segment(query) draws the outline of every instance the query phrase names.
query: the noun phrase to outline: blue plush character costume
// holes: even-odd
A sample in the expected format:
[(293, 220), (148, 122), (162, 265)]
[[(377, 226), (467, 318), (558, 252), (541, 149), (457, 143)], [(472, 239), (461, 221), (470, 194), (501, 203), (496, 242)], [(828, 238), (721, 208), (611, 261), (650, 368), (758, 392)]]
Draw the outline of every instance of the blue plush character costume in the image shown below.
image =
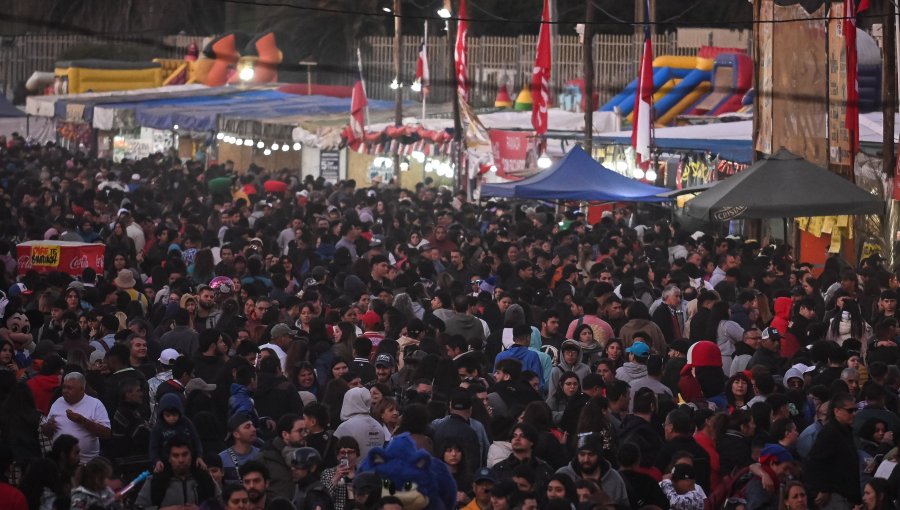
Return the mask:
[(456, 484), (446, 464), (430, 455), (426, 450), (418, 449), (407, 432), (393, 438), (386, 448), (374, 447), (361, 465), (359, 471), (373, 471), (383, 478), (382, 496), (394, 496), (402, 501), (404, 510), (449, 510), (456, 507)]

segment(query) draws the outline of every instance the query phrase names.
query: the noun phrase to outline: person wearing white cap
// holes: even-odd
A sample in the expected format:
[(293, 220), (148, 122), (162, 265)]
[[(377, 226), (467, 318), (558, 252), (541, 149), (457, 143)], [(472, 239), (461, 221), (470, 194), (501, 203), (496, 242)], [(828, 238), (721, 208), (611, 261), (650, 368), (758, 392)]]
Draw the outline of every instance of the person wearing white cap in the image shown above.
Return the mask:
[[(164, 349), (157, 360), (160, 366), (160, 370), (158, 374), (148, 380), (148, 384), (149, 388), (148, 393), (149, 399), (151, 403), (151, 407), (154, 407), (157, 400), (156, 395), (158, 388), (173, 377), (172, 370), (174, 363), (181, 355), (176, 349), (169, 348)], [(151, 417), (154, 411), (151, 408)]]

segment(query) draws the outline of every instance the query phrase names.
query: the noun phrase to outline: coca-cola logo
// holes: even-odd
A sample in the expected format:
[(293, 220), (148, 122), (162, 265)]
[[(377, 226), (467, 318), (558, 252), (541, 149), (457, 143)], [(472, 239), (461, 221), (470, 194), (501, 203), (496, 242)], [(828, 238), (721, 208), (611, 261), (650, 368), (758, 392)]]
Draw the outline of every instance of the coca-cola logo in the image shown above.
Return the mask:
[(17, 263), (19, 267), (27, 269), (31, 269), (32, 267), (31, 257), (28, 255), (24, 255), (19, 257)]
[(82, 270), (88, 267), (88, 259), (86, 255), (77, 256), (72, 258), (69, 265), (70, 269), (75, 270)]

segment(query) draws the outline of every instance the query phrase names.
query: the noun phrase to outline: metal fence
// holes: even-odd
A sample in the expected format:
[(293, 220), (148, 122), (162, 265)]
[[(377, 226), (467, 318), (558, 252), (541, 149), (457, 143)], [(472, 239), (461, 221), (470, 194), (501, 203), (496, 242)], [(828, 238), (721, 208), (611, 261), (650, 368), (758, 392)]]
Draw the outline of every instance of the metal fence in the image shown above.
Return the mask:
[[(500, 81), (504, 80), (513, 95), (530, 82), (535, 54), (537, 35), (514, 37), (477, 37), (468, 39), (470, 94), (473, 105), (478, 106), (493, 105)], [(620, 92), (625, 85), (635, 78), (643, 45), (641, 37), (633, 35), (602, 34), (594, 36), (595, 81), (601, 104)], [(368, 37), (360, 41), (368, 95), (377, 99), (393, 99), (393, 92), (389, 86), (394, 78), (393, 55), (393, 41), (391, 37)], [(583, 47), (577, 36), (557, 36), (553, 42), (552, 88), (556, 94), (567, 81), (583, 78), (582, 63)], [(435, 36), (428, 39), (428, 54), (432, 86), (430, 101), (445, 102), (452, 98), (451, 75), (448, 66), (451, 61), (451, 51), (446, 36)], [(679, 45), (677, 32), (654, 35), (654, 55), (696, 55), (698, 50), (695, 44)], [(418, 37), (402, 37), (403, 73), (399, 81), (409, 85), (413, 80), (416, 60), (422, 40)], [(351, 61), (355, 67), (357, 58), (353, 55)]]
[(17, 85), (26, 80), (36, 71), (53, 71), (55, 64), (65, 51), (78, 46), (90, 44), (108, 45), (113, 44), (129, 44), (148, 48), (154, 57), (163, 58), (180, 58), (192, 41), (200, 45), (203, 37), (179, 35), (151, 38), (128, 34), (120, 34), (104, 36), (36, 34), (0, 38), (0, 80), (3, 84), (3, 91), (9, 94)]

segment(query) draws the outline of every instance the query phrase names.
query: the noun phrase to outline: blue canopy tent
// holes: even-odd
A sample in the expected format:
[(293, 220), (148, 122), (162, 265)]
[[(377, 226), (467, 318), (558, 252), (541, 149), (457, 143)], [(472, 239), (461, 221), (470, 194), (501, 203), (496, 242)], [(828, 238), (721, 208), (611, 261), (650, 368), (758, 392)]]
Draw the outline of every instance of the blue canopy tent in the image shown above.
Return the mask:
[[(350, 98), (337, 98), (321, 96), (301, 96), (274, 91), (257, 92), (251, 97), (247, 94), (223, 97), (212, 101), (204, 100), (198, 104), (186, 103), (175, 105), (166, 105), (154, 104), (140, 105), (134, 108), (136, 121), (141, 126), (159, 129), (168, 129), (177, 124), (184, 129), (198, 131), (215, 130), (219, 116), (246, 119), (265, 119), (304, 115), (310, 116), (336, 114), (350, 111)], [(394, 103), (371, 100), (369, 104), (370, 109), (387, 109)]]
[(575, 146), (568, 154), (548, 169), (528, 179), (514, 183), (486, 185), (482, 186), (481, 196), (554, 200), (608, 201), (663, 202), (670, 200), (659, 196), (668, 190), (631, 179), (606, 168), (592, 158), (579, 146)]

